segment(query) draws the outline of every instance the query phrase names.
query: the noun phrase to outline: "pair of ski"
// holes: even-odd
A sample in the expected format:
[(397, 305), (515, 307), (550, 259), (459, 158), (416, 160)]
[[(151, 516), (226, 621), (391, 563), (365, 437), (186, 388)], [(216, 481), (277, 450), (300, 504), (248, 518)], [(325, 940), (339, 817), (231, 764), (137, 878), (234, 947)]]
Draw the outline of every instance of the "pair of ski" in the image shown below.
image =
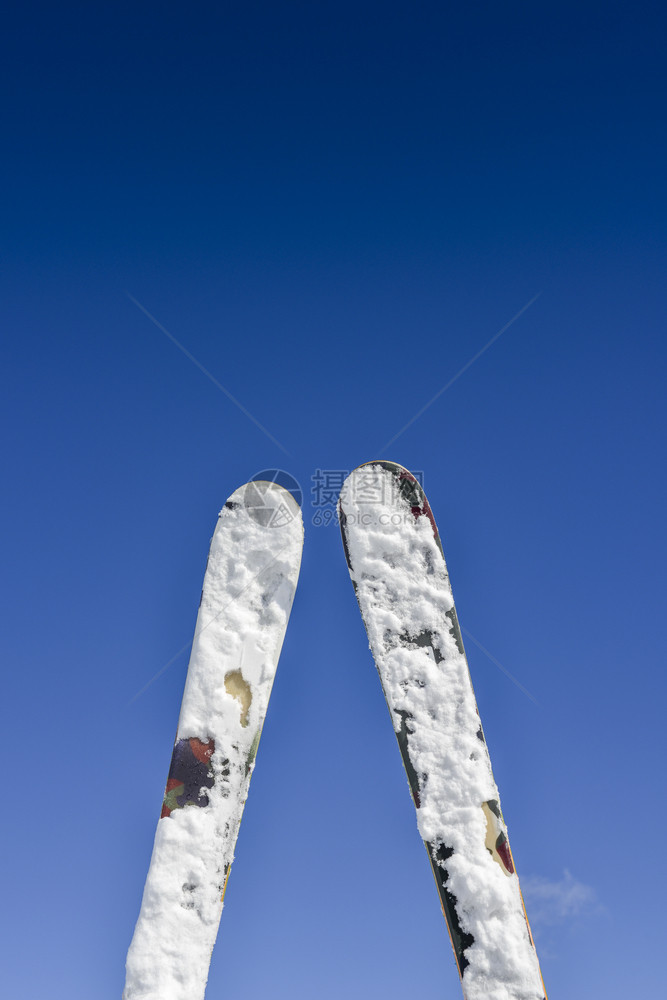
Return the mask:
[[(367, 463), (350, 474), (341, 491), (339, 512), (345, 555), (399, 745), (422, 836), (431, 863), (466, 1000), (547, 1000), (515, 870), (466, 660), (438, 530), (423, 489), (405, 468), (385, 461)], [(124, 1000), (202, 1000), (241, 817), (299, 573), (303, 536), (302, 513), (292, 495), (273, 482), (250, 483), (236, 491), (222, 509), (211, 545), (171, 765), (139, 917), (128, 955)]]

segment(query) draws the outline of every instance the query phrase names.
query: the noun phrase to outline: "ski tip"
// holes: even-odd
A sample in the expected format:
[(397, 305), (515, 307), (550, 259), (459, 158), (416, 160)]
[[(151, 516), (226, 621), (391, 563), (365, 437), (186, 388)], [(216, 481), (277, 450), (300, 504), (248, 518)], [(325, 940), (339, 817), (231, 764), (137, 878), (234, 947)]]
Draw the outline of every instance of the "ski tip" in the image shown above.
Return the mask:
[(396, 473), (405, 473), (410, 475), (409, 470), (400, 464), (392, 461), (381, 459), (375, 459), (362, 463), (353, 470), (351, 474), (355, 473), (361, 470), (379, 466), (389, 471)]
[(284, 528), (291, 524), (299, 525), (303, 532), (303, 519), (300, 505), (293, 493), (278, 483), (266, 480), (252, 480), (237, 489), (226, 502), (220, 513), (221, 517), (228, 510), (244, 510), (250, 519), (263, 527)]
[(346, 501), (350, 494), (366, 506), (378, 501), (383, 502), (388, 500), (382, 481), (384, 477), (377, 474), (380, 469), (392, 477), (398, 494), (408, 505), (415, 518), (425, 515), (430, 522), (436, 542), (441, 546), (437, 525), (420, 480), (401, 464), (386, 460), (371, 460), (355, 468), (346, 479), (341, 490), (338, 503), (339, 520), (344, 541), (347, 520)]
[(419, 481), (407, 468), (398, 463), (382, 459), (378, 459), (365, 462), (355, 468), (348, 476), (344, 483), (347, 484), (356, 476), (362, 473), (380, 468), (390, 473), (400, 480), (416, 484), (421, 489)]

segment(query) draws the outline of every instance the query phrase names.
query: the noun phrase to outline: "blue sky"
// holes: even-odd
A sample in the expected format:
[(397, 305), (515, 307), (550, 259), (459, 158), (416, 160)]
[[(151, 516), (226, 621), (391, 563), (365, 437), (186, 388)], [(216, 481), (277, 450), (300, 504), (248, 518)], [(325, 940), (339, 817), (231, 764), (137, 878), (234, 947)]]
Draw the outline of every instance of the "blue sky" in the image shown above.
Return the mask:
[[(5, 770), (3, 939), (11, 957), (2, 974), (8, 994), (27, 1000), (119, 997), (170, 757), (187, 661), (183, 654), (137, 700), (131, 700), (192, 636), (210, 536), (224, 499), (261, 469), (283, 467), (304, 487), (306, 535), (301, 577), (238, 844), (206, 998), (460, 997), (454, 963), (388, 716), (360, 621), (336, 528), (313, 525), (312, 475), (383, 456), (420, 471), (443, 538), (461, 624), (536, 698), (536, 705), (469, 639), (472, 675), (550, 997), (658, 995), (663, 987), (664, 781), (664, 276), (665, 266), (664, 11), (656, 4), (460, 5), (421, 3), (74, 4), (27, 3), (5, 14), (0, 63), (4, 89), (0, 318), (3, 340)], [(538, 293), (540, 297), (386, 450), (382, 447)], [(279, 448), (129, 299), (128, 292), (282, 444)]]

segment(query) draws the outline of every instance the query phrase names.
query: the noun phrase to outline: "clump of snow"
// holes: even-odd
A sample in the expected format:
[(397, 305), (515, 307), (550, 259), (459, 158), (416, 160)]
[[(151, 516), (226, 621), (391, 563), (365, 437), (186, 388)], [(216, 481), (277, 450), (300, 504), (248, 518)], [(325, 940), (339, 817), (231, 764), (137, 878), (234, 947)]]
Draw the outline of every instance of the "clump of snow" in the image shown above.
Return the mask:
[(447, 888), (455, 897), (460, 926), (475, 939), (464, 953), (468, 963), (461, 980), (467, 1000), (543, 1000), (545, 995), (538, 962), (527, 923), (517, 875), (486, 847), (490, 810), (483, 804), (499, 800), (456, 619), (447, 568), (429, 516), (418, 513), (398, 489), (396, 475), (383, 467), (366, 465), (349, 475), (340, 497), (351, 575), (396, 732), (406, 726), (409, 758), (419, 781), (418, 827), (426, 844), (453, 849), (446, 862), (448, 875)]
[(295, 500), (277, 484), (261, 484), (260, 508), (255, 494), (250, 504), (245, 486), (235, 492), (221, 512), (210, 550), (176, 738), (215, 741), (210, 763), (214, 780), (212, 788), (206, 788), (207, 806), (188, 805), (159, 820), (139, 917), (128, 955), (124, 1000), (203, 1000), (210, 961), (221, 915), (224, 886), (233, 858), (238, 829), (298, 577), (303, 539), (302, 515)]

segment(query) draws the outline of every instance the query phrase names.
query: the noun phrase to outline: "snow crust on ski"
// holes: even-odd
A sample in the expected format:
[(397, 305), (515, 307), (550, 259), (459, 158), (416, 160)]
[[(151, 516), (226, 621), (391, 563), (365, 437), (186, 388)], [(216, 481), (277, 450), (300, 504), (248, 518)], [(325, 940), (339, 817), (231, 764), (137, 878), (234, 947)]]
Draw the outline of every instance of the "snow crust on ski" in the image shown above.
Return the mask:
[(340, 522), (348, 566), (400, 748), (417, 813), (419, 830), (431, 861), (466, 1000), (547, 1000), (516, 874), (465, 655), (440, 538), (428, 501), (414, 477), (405, 468), (390, 462), (370, 462), (353, 471), (344, 484), (339, 503)]
[(303, 540), (303, 525), (300, 508), (292, 496), (276, 483), (249, 483), (232, 494), (220, 514), (210, 548), (169, 776), (138, 921), (127, 957), (124, 1000), (202, 1000), (223, 904), (223, 898), (255, 757), (298, 578)]

